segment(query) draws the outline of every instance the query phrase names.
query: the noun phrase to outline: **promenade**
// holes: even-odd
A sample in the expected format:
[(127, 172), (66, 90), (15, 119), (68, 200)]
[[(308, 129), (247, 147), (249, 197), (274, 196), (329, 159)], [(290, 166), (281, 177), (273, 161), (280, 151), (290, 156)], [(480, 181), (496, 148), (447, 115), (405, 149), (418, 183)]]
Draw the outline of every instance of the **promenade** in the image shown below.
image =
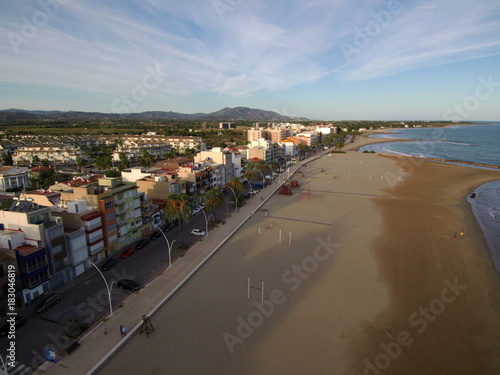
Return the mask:
[[(138, 292), (132, 294), (126, 299), (121, 307), (115, 308), (112, 316), (106, 322), (107, 334), (104, 334), (101, 323), (90, 328), (88, 332), (78, 340), (80, 345), (75, 351), (62, 357), (55, 363), (48, 361), (38, 368), (33, 374), (55, 375), (64, 374), (92, 374), (98, 369), (143, 326), (142, 316), (151, 316), (154, 325), (154, 312), (164, 304), (219, 248), (227, 240), (278, 190), (284, 178), (291, 176), (303, 165), (314, 160), (325, 153), (322, 153), (291, 166), (288, 172), (284, 172), (276, 182), (265, 187), (260, 193), (252, 199), (247, 200), (245, 205), (232, 214), (225, 223), (212, 230), (174, 263)], [(119, 331), (121, 324), (127, 328), (127, 335), (122, 337)], [(165, 252), (168, 247), (165, 243)]]

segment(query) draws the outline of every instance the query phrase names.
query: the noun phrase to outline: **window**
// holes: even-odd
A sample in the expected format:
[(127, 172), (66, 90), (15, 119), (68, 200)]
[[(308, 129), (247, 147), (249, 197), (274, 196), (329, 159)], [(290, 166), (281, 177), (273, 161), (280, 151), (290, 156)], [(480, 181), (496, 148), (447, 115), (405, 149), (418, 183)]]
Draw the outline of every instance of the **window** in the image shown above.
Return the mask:
[(111, 208), (114, 207), (114, 201), (112, 200), (108, 200), (110, 201), (105, 202), (104, 207), (106, 210)]

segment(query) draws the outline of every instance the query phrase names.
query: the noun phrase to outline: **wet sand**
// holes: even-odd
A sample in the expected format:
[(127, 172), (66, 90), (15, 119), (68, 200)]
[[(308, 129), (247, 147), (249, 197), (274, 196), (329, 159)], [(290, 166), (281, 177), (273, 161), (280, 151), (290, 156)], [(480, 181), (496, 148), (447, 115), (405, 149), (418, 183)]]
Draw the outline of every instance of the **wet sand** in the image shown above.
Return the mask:
[[(160, 309), (151, 317), (156, 331), (151, 336), (136, 335), (100, 370), (98, 374), (195, 374), (378, 374), (497, 374), (500, 367), (498, 361), (500, 333), (499, 315), (493, 307), (498, 280), (481, 232), (465, 200), (468, 191), (483, 182), (499, 178), (499, 172), (348, 151), (344, 154), (330, 154), (306, 166), (293, 178), (301, 182), (292, 196), (275, 196), (259, 211)], [(360, 138), (351, 149), (371, 141)], [(420, 307), (431, 309), (423, 316)], [(252, 288), (248, 289), (249, 276)]]

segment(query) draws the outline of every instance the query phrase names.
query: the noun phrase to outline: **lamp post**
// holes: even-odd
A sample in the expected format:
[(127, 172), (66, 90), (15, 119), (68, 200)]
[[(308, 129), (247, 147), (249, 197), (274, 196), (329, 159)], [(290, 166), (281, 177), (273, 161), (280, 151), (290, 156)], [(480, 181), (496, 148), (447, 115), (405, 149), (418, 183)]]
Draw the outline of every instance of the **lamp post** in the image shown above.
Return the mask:
[(205, 219), (206, 225), (206, 237), (208, 237), (208, 221), (212, 215), (210, 214), (207, 219), (207, 217), (206, 214), (202, 208), (201, 212), (203, 213)]
[(233, 192), (235, 199), (235, 213), (238, 212), (237, 205), (237, 197), (236, 193), (233, 188), (230, 187), (230, 186), (226, 186)]
[(111, 282), (111, 286), (108, 286), (108, 284), (103, 274), (99, 268), (91, 261), (91, 263), (96, 269), (99, 273), (103, 279), (105, 283), (108, 294), (109, 305), (110, 311), (110, 317), (112, 317), (113, 313), (112, 308), (111, 295), (111, 291), (112, 287), (115, 282), (116, 281)]
[(173, 244), (177, 240), (174, 240), (171, 242), (170, 243), (165, 233), (159, 227), (155, 228), (157, 229), (161, 232), (165, 239), (167, 243), (169, 256), (169, 269), (171, 266), (171, 252)]

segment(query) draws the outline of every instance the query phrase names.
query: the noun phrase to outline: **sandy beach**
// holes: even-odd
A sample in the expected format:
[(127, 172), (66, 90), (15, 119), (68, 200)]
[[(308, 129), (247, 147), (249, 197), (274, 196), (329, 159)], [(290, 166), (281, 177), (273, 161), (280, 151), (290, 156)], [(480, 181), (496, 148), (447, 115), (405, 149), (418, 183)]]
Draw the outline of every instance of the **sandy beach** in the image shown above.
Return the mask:
[(500, 172), (431, 162), (361, 153), (352, 150), (374, 140), (361, 137), (348, 147), (346, 153), (326, 155), (302, 168), (294, 177), (301, 184), (292, 196), (273, 196), (152, 318), (156, 330), (149, 338), (137, 334), (100, 370), (98, 374), (285, 374), (498, 374), (500, 366), (499, 276), (495, 271), (486, 243), (465, 198), (473, 188), (485, 182), (500, 178)]

